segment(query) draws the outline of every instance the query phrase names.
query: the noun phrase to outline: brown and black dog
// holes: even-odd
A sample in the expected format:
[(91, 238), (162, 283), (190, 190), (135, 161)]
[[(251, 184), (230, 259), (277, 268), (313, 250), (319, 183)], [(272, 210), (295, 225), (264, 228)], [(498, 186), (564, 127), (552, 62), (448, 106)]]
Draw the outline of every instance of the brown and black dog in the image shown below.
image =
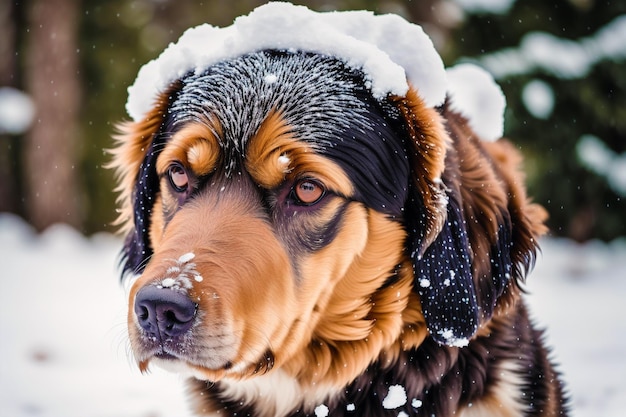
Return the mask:
[[(189, 373), (194, 409), (199, 415), (242, 416), (548, 416), (565, 415), (564, 397), (558, 375), (549, 361), (541, 336), (529, 319), (520, 286), (535, 259), (538, 238), (544, 231), (545, 210), (527, 200), (516, 150), (507, 141), (481, 142), (462, 116), (453, 112), (447, 103), (437, 108), (427, 107), (413, 87), (405, 96), (374, 99), (361, 72), (330, 56), (291, 50), (265, 50), (218, 62), (204, 71), (184, 75), (163, 91), (145, 120), (123, 124), (113, 158), (120, 181), (121, 218), (128, 236), (124, 248), (125, 271), (137, 274), (130, 292), (128, 322), (132, 350), (142, 371), (152, 363)], [(280, 82), (263, 82), (266, 73), (274, 74)]]

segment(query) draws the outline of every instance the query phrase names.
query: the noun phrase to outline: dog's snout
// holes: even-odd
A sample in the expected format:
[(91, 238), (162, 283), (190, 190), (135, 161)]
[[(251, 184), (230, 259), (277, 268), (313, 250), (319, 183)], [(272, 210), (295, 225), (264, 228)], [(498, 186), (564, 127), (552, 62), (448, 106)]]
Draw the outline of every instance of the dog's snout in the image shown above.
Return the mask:
[(168, 288), (161, 288), (154, 286), (148, 286), (140, 290), (136, 295), (134, 310), (141, 328), (150, 336), (160, 339), (180, 336), (187, 332), (192, 326), (196, 310), (196, 304), (183, 294)]

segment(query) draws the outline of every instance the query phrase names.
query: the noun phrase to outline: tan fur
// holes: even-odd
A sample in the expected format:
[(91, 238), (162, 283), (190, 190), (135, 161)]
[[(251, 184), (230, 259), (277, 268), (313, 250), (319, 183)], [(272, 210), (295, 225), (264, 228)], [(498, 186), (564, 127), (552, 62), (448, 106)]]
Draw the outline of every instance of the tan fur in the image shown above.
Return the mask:
[(434, 109), (427, 106), (414, 88), (410, 88), (405, 97), (397, 97), (392, 99), (396, 104), (406, 120), (409, 135), (411, 139), (414, 152), (409, 154), (413, 171), (412, 179), (422, 194), (423, 202), (428, 213), (425, 238), (422, 247), (422, 253), (436, 237), (441, 230), (445, 218), (444, 214), (447, 201), (445, 194), (445, 188), (440, 180), (445, 168), (445, 161), (446, 151), (451, 143), (450, 139), (445, 129), (441, 115)]
[[(199, 309), (206, 318), (200, 327), (194, 330), (194, 345), (197, 349), (214, 344), (211, 339), (226, 332), (235, 335), (232, 343), (224, 348), (195, 357), (191, 364), (197, 371), (211, 378), (222, 377), (222, 372), (212, 372), (211, 368), (217, 368), (231, 361), (237, 377), (253, 372), (266, 349), (268, 339), (280, 343), (288, 329), (282, 317), (285, 310), (295, 309), (292, 279), (287, 255), (264, 222), (255, 213), (241, 196), (231, 192), (229, 200), (217, 205), (207, 197), (188, 205), (175, 216), (166, 228), (161, 245), (141, 277), (133, 285), (129, 298), (132, 305), (138, 290), (163, 276), (175, 259), (188, 252), (196, 253), (197, 272), (206, 279), (194, 283), (188, 295), (199, 304)], [(142, 355), (134, 320), (130, 320), (129, 330), (137, 358), (140, 363), (151, 359)], [(259, 287), (269, 292), (283, 294), (282, 298), (259, 297)], [(201, 222), (202, 228), (190, 228), (186, 226), (190, 223)], [(202, 364), (214, 363), (209, 369)], [(249, 229), (256, 231), (252, 234), (246, 233)], [(219, 256), (211, 255), (219, 251)]]
[(220, 147), (218, 142), (221, 134), (221, 129), (216, 122), (207, 122), (203, 123), (190, 123), (174, 135), (164, 150), (159, 156), (157, 162), (157, 171), (161, 176), (173, 162), (179, 162), (186, 166), (189, 166), (197, 176), (202, 176), (211, 173), (216, 167), (221, 155)]
[(548, 229), (545, 223), (548, 217), (548, 212), (540, 205), (532, 202), (527, 196), (525, 188), (525, 178), (522, 168), (522, 157), (519, 151), (509, 142), (505, 140), (500, 140), (494, 143), (482, 143), (490, 156), (497, 164), (509, 190), (508, 197), (512, 200), (509, 204), (517, 218), (525, 219), (528, 225), (528, 228), (531, 235), (529, 240), (542, 236), (547, 233)]
[(511, 361), (502, 363), (499, 366), (498, 379), (491, 391), (483, 398), (466, 406), (460, 410), (459, 417), (482, 417), (486, 416), (495, 417), (524, 417), (524, 406), (521, 400), (521, 390), (523, 383), (521, 376), (522, 370), (517, 363)]
[(347, 176), (339, 166), (315, 153), (310, 147), (293, 136), (291, 127), (283, 120), (279, 112), (274, 111), (269, 114), (261, 125), (257, 132), (251, 139), (246, 151), (246, 169), (259, 184), (268, 189), (276, 187), (288, 176), (292, 178), (303, 173), (314, 175), (324, 183), (327, 187), (344, 196), (351, 196), (353, 192), (353, 187)]
[[(237, 398), (242, 398), (243, 402), (257, 404), (255, 417), (271, 417), (282, 416), (290, 412), (294, 404), (302, 404), (303, 409), (312, 410), (317, 406), (324, 403), (327, 398), (336, 394), (336, 388), (319, 384), (313, 387), (309, 386), (302, 386), (294, 382), (293, 376), (288, 374), (281, 369), (277, 369), (272, 372), (249, 379), (232, 381), (224, 380), (225, 394)], [(200, 395), (196, 395), (193, 406), (197, 413), (204, 416), (218, 416), (222, 414), (220, 410), (221, 404), (208, 402)], [(204, 401), (196, 401), (201, 397)]]
[[(163, 237), (163, 233), (165, 229), (165, 219), (163, 218), (164, 206), (162, 194), (155, 197), (155, 202), (153, 211), (158, 214), (153, 215), (151, 219), (150, 230), (150, 239), (153, 250), (158, 250), (160, 246)], [(162, 182), (166, 181), (164, 178)]]
[(116, 190), (119, 194), (117, 200), (120, 207), (115, 225), (121, 226), (121, 232), (125, 234), (133, 228), (133, 218), (132, 195), (141, 164), (162, 122), (168, 106), (171, 92), (179, 87), (176, 82), (172, 87), (158, 96), (152, 109), (142, 121), (121, 123), (117, 127), (117, 133), (114, 137), (117, 146), (109, 151), (113, 158), (112, 162), (108, 164), (107, 168), (114, 169), (118, 183)]
[(294, 148), (304, 148), (303, 144), (298, 142), (292, 134), (291, 129), (281, 117), (278, 112), (274, 111), (268, 115), (252, 139), (246, 151), (246, 167), (251, 175), (263, 186), (270, 189), (279, 185), (290, 171), (289, 167), (292, 163)]
[[(315, 326), (312, 340), (306, 348), (302, 348), (286, 366), (289, 372), (297, 375), (299, 380), (311, 383), (341, 387), (358, 375), (383, 351), (400, 339), (406, 347), (417, 346), (427, 335), (426, 327), (416, 298), (412, 296), (412, 273), (409, 266), (399, 257), (405, 234), (399, 224), (389, 221), (379, 213), (368, 211), (365, 229), (368, 235), (357, 240), (353, 234), (348, 241), (334, 243), (307, 262), (319, 269), (319, 265), (329, 264), (325, 257), (336, 258), (339, 253), (352, 250), (342, 245), (348, 244), (353, 247), (358, 241), (366, 244), (343, 274), (337, 274), (340, 279), (334, 287), (328, 287), (326, 296), (318, 299), (317, 311), (324, 313)], [(398, 282), (382, 290), (379, 288), (396, 266), (401, 264)]]

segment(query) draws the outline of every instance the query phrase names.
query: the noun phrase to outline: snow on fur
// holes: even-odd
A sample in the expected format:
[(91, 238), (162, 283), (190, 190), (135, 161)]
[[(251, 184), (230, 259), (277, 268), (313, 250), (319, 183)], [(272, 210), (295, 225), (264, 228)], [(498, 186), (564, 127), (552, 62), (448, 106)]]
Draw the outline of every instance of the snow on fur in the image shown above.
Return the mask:
[(407, 397), (406, 392), (404, 387), (400, 385), (391, 385), (389, 389), (387, 396), (383, 400), (382, 404), (385, 409), (394, 409), (403, 406), (407, 401)]

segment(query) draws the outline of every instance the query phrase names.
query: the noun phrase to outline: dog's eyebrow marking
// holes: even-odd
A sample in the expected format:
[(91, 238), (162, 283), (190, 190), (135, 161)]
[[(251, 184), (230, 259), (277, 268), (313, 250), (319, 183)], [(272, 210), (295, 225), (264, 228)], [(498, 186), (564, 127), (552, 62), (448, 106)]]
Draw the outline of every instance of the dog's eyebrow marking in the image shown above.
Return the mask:
[(296, 137), (291, 127), (279, 111), (272, 111), (267, 116), (249, 142), (246, 151), (246, 168), (255, 180), (264, 187), (270, 189), (279, 185), (290, 175), (304, 173), (317, 176), (331, 189), (345, 196), (352, 196), (354, 192), (352, 183), (341, 167), (329, 159), (317, 153), (310, 145)]
[(215, 120), (203, 122), (193, 122), (189, 123), (179, 131), (175, 133), (157, 160), (157, 172), (160, 174), (164, 173), (172, 162), (178, 161), (189, 166), (196, 175), (200, 176), (208, 174), (214, 170), (218, 163), (222, 152), (219, 144), (221, 133), (221, 127)]
[(290, 170), (293, 159), (290, 155), (294, 150), (293, 148), (298, 144), (290, 127), (279, 112), (273, 110), (267, 116), (249, 142), (246, 152), (246, 167), (248, 171), (256, 180), (260, 184), (269, 189), (278, 186), (284, 179), (286, 175)]

